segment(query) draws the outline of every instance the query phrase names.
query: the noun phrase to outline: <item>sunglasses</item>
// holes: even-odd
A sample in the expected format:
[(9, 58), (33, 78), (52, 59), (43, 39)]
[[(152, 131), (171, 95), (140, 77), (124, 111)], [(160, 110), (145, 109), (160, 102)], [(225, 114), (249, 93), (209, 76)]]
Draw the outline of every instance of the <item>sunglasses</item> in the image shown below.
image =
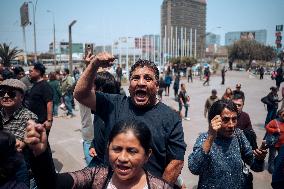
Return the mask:
[(236, 123), (237, 121), (237, 116), (233, 117), (221, 117), (223, 123), (226, 124), (230, 122), (231, 119), (232, 123)]
[(5, 89), (7, 90), (3, 89), (1, 90), (0, 91), (0, 98), (5, 98), (3, 97), (7, 94), (10, 98), (15, 98), (17, 94), (15, 90), (13, 90)]
[(241, 107), (243, 105), (241, 104), (233, 103), (238, 107)]

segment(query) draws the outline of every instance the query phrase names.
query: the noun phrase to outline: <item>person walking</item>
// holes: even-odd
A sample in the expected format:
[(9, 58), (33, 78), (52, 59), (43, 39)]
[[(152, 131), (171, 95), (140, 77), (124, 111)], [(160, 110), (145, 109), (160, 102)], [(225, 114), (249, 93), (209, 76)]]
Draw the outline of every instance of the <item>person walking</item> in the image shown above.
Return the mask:
[(204, 117), (206, 118), (209, 111), (214, 102), (218, 101), (219, 99), (217, 95), (217, 90), (215, 89), (214, 88), (211, 92), (211, 96), (206, 99), (204, 107)]
[(226, 88), (224, 95), (223, 93), (222, 99), (231, 100), (233, 96), (233, 92), (231, 88), (227, 87), (229, 88)]
[(283, 69), (282, 68), (283, 64), (281, 63), (279, 67), (278, 69), (277, 67), (275, 80), (276, 82), (276, 86), (278, 90), (281, 84), (282, 81), (283, 83)]
[(188, 111), (190, 99), (189, 95), (187, 93), (185, 86), (185, 84), (181, 84), (181, 89), (178, 96), (179, 108), (179, 113), (181, 114), (182, 107), (186, 108), (185, 109), (184, 119), (189, 121), (190, 119), (190, 117), (188, 117)]
[(179, 88), (180, 84), (180, 75), (178, 74), (176, 74), (173, 86), (175, 99), (177, 99), (178, 95)]
[(277, 92), (277, 88), (275, 87), (271, 87), (270, 90), (271, 92), (264, 98), (262, 100), (263, 103), (266, 104), (267, 108), (267, 115), (265, 121), (265, 125), (266, 125), (272, 120), (276, 118), (277, 111), (278, 107), (278, 103), (282, 101), (284, 99), (279, 100), (279, 98)]
[(166, 86), (165, 82), (163, 78), (164, 77), (160, 77), (159, 83), (158, 96), (160, 101), (162, 101), (162, 96), (164, 89), (165, 91)]
[(205, 80), (203, 84), (204, 87), (205, 85), (206, 83), (208, 87), (209, 85), (210, 75), (210, 71), (209, 67), (206, 67), (204, 71), (204, 76)]
[(63, 72), (63, 78), (61, 84), (62, 94), (67, 111), (67, 118), (71, 118), (75, 116), (74, 115), (72, 109), (72, 102), (73, 94), (72, 96), (73, 87), (74, 83), (72, 78), (69, 74), (69, 69), (65, 68)]
[(264, 79), (263, 78), (264, 74), (264, 68), (262, 66), (259, 68), (260, 80)]
[(167, 71), (165, 77), (165, 86), (166, 84), (165, 91), (165, 96), (169, 96), (170, 86), (172, 82), (172, 79), (171, 72)]
[(193, 78), (192, 67), (188, 67), (187, 70), (187, 74), (188, 74), (187, 76), (188, 84), (190, 79), (192, 83), (193, 82)]
[(53, 117), (58, 117), (58, 109), (60, 102), (61, 104), (61, 99), (62, 95), (60, 87), (60, 83), (57, 79), (56, 77), (56, 73), (54, 72), (50, 72), (49, 75), (49, 82), (48, 82), (52, 89), (53, 93)]
[(245, 95), (243, 91), (241, 89), (242, 85), (241, 87), (241, 83), (237, 83), (236, 86), (235, 90), (233, 90), (233, 95), (239, 94), (244, 97), (243, 98), (245, 101)]
[(117, 64), (116, 73), (116, 81), (120, 83), (121, 86), (122, 75), (123, 77), (122, 67), (121, 69), (120, 64)]
[(228, 71), (224, 68), (226, 67), (224, 65), (221, 71), (222, 80), (221, 85), (224, 85), (225, 83), (225, 73)]

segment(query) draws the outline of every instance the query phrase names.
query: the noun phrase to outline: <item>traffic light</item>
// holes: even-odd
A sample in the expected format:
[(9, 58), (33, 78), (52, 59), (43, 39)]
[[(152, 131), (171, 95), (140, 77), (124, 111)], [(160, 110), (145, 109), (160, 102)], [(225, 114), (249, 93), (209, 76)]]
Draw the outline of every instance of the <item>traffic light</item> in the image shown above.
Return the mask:
[(278, 31), (275, 33), (276, 39), (275, 43), (277, 48), (282, 48), (282, 35), (280, 31)]

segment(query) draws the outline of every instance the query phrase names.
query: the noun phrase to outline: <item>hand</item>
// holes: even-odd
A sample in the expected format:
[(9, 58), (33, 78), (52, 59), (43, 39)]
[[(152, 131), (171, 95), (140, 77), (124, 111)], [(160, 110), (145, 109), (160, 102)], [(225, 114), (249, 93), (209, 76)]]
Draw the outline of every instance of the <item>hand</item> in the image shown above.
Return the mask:
[(253, 152), (254, 155), (256, 159), (260, 160), (264, 160), (266, 156), (267, 152), (267, 150), (259, 149), (255, 149)]
[(218, 131), (221, 127), (222, 123), (222, 120), (220, 115), (216, 115), (211, 121), (209, 126), (209, 130), (208, 133), (216, 137)]
[(19, 152), (23, 152), (22, 151), (25, 146), (25, 143), (17, 139), (16, 140), (16, 146), (15, 146), (17, 151)]
[(112, 63), (115, 59), (115, 57), (106, 52), (103, 52), (96, 55), (97, 56), (92, 55), (89, 60), (90, 60), (90, 63), (95, 65), (97, 68), (101, 67), (105, 68), (113, 66), (112, 65)]
[(43, 125), (45, 129), (45, 130), (49, 131), (50, 130), (52, 126), (52, 122), (51, 122), (47, 120), (47, 121), (44, 122)]
[(89, 151), (90, 156), (93, 157), (97, 156), (97, 154), (95, 150), (95, 148), (90, 148)]
[(29, 147), (33, 152), (34, 155), (37, 156), (41, 154), (46, 150), (47, 146), (47, 138), (46, 131), (43, 125), (39, 124), (36, 124), (33, 120), (29, 120), (27, 124), (25, 137), (24, 141)]
[(90, 52), (89, 51), (87, 55), (84, 59), (86, 64), (88, 65), (91, 61), (91, 59), (95, 57), (95, 55), (94, 55)]

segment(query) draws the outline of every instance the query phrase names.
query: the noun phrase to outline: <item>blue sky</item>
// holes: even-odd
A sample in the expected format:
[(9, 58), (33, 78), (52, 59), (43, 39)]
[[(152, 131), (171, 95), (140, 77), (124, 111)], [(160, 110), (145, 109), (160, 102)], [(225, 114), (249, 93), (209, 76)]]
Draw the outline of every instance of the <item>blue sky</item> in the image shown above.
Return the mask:
[[(163, 0), (63, 0), (38, 0), (36, 15), (37, 39), (37, 43), (38, 51), (47, 51), (49, 43), (53, 40), (52, 27), (52, 14), (47, 12), (47, 10), (53, 11), (55, 16), (56, 34), (56, 41), (68, 41), (68, 25), (74, 20), (78, 21), (73, 27), (73, 42), (94, 42), (97, 44), (110, 44), (112, 40), (116, 39), (121, 36), (141, 36), (147, 34), (160, 34), (160, 7)], [(268, 32), (268, 44), (273, 45), (274, 41), (275, 25), (284, 24), (284, 0), (207, 0), (207, 30), (221, 35), (221, 42), (223, 42), (225, 33), (231, 31), (238, 31), (260, 29), (266, 29)], [(23, 49), (23, 40), (22, 29), (20, 26), (20, 14), (19, 9), (25, 0), (0, 0), (0, 43), (5, 42)], [(32, 26), (26, 27), (27, 51), (33, 51), (33, 30)], [(33, 23), (32, 16), (32, 8), (30, 5), (30, 19)]]

